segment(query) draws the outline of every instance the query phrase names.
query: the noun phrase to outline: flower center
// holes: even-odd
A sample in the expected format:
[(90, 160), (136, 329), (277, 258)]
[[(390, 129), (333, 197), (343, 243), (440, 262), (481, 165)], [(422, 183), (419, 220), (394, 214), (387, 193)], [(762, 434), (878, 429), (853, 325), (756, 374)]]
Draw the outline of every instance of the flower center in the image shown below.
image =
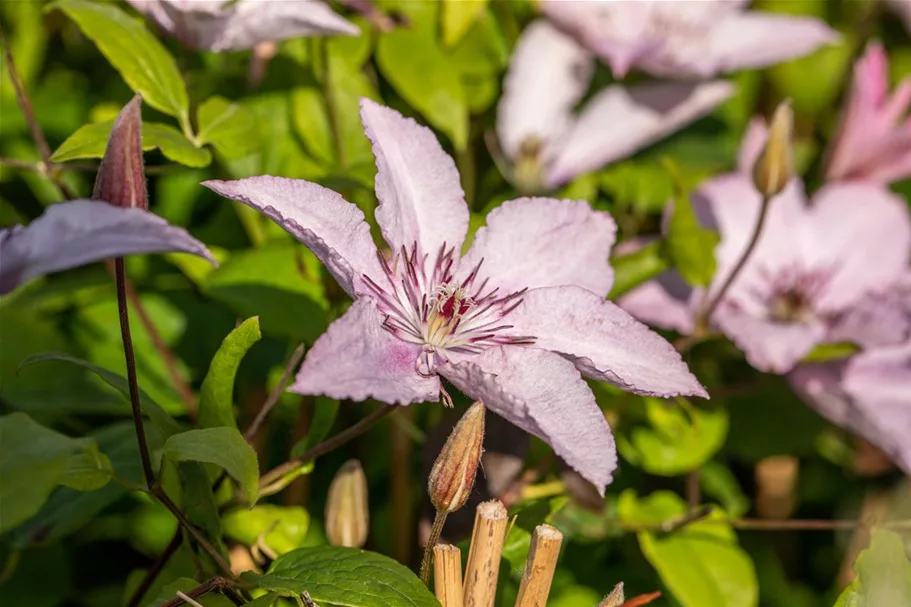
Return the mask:
[(431, 264), (427, 255), (420, 255), (415, 242), (410, 251), (403, 247), (390, 261), (380, 254), (380, 261), (385, 273), (385, 284), (379, 284), (367, 276), (363, 276), (369, 295), (376, 298), (378, 307), (385, 317), (383, 327), (402, 340), (421, 345), (423, 353), (416, 363), (416, 370), (423, 375), (432, 375), (437, 361), (447, 362), (446, 352), (477, 353), (491, 347), (503, 345), (529, 345), (535, 342), (533, 337), (504, 335), (503, 331), (513, 327), (503, 321), (522, 301), (523, 290), (501, 295), (498, 288), (487, 288), (488, 280), (478, 281), (478, 275), (483, 259), (461, 283), (454, 277), (455, 251), (443, 245)]
[(774, 272), (763, 272), (762, 276), (765, 281), (764, 287), (755, 289), (753, 295), (766, 309), (766, 315), (770, 320), (783, 323), (806, 322), (813, 318), (817, 302), (827, 286), (831, 273), (826, 269), (811, 269), (795, 266), (791, 266)]

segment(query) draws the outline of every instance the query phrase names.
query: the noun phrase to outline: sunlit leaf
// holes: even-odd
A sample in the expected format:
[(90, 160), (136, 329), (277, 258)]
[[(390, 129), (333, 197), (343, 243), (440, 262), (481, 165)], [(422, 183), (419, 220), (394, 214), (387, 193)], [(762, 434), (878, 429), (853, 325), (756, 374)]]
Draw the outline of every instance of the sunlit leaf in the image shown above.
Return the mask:
[[(145, 151), (159, 149), (166, 158), (190, 167), (205, 167), (211, 163), (211, 154), (208, 150), (197, 147), (175, 128), (165, 124), (144, 122), (142, 126), (142, 146)], [(50, 158), (56, 162), (64, 162), (77, 159), (102, 158), (113, 126), (114, 121), (84, 124), (62, 143)]]
[(201, 143), (207, 143), (213, 145), (218, 152), (228, 158), (239, 158), (253, 151), (256, 146), (253, 118), (244, 107), (219, 96), (213, 96), (200, 104), (197, 115), (198, 127), (197, 140)]
[(439, 603), (433, 595), (420, 581), (412, 571), (389, 557), (359, 549), (327, 546), (311, 548), (302, 548), (286, 553), (274, 561), (266, 574), (245, 573), (242, 577), (264, 589), (274, 591), (286, 596), (296, 596), (306, 591), (316, 603), (329, 603), (343, 607), (438, 607)]
[(165, 455), (173, 461), (193, 461), (212, 464), (222, 467), (227, 473), (237, 480), (250, 503), (255, 503), (258, 495), (258, 464), (256, 454), (237, 429), (228, 427), (218, 427), (214, 428), (195, 429), (171, 436), (165, 444)]
[(609, 298), (614, 299), (628, 292), (638, 286), (656, 277), (669, 268), (669, 263), (666, 257), (661, 241), (656, 240), (628, 253), (611, 258), (611, 264), (614, 270), (614, 281)]
[(878, 529), (873, 532), (869, 547), (860, 553), (853, 567), (857, 576), (839, 597), (834, 607), (875, 607), (879, 606), (900, 607), (911, 607), (911, 566), (901, 536), (887, 529)]
[[(755, 568), (747, 553), (739, 546), (735, 533), (729, 525), (710, 520), (726, 516), (720, 512), (713, 512), (708, 520), (694, 522), (669, 533), (639, 531), (638, 538), (643, 554), (656, 570), (677, 601), (684, 607), (756, 607), (760, 598)], [(619, 496), (618, 513), (623, 522), (629, 524), (659, 524), (682, 517), (687, 511), (686, 503), (677, 495), (668, 491), (658, 491), (641, 500), (637, 498), (634, 491), (626, 490)]]
[(60, 9), (76, 22), (84, 34), (95, 42), (101, 52), (118, 71), (131, 88), (142, 95), (145, 102), (152, 107), (187, 122), (189, 104), (186, 89), (176, 63), (165, 47), (149, 31), (141, 20), (130, 16), (112, 3), (91, 2), (86, 0), (59, 0), (48, 7)]
[(304, 508), (298, 506), (286, 507), (263, 504), (250, 509), (238, 509), (225, 514), (222, 521), (226, 535), (235, 540), (249, 546), (255, 545), (260, 539), (279, 555), (284, 554), (302, 546), (310, 524), (310, 516)]
[(199, 404), (199, 423), (202, 428), (220, 426), (237, 427), (233, 409), (233, 396), (236, 373), (242, 359), (253, 345), (261, 339), (258, 317), (252, 317), (243, 322), (227, 336), (214, 356), (202, 385)]

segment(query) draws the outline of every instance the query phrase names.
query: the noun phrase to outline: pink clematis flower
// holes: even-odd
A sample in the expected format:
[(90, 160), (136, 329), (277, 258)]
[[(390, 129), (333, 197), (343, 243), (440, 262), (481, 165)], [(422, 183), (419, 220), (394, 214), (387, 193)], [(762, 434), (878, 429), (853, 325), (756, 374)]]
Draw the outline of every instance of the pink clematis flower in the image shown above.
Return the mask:
[(616, 229), (609, 214), (593, 211), (586, 202), (529, 197), (506, 202), (491, 213), (465, 256), (460, 255), (470, 219), (456, 167), (429, 129), (365, 98), (361, 103), (361, 117), (376, 158), (376, 218), (392, 256), (378, 253), (362, 211), (333, 191), (305, 181), (265, 176), (232, 181), (210, 181), (203, 184), (217, 193), (262, 211), (311, 249), (355, 302), (312, 346), (291, 388), (294, 392), (360, 400), (372, 397), (390, 404), (440, 400), (441, 376), (515, 425), (549, 442), (555, 451), (603, 492), (617, 463), (611, 432), (582, 374), (641, 394), (706, 394), (674, 349), (662, 338), (604, 299), (614, 278), (608, 260)]
[(359, 28), (334, 12), (329, 6), (320, 0), (126, 0), (135, 8), (156, 22), (158, 26), (190, 48), (219, 52), (249, 49), (262, 42), (276, 42), (299, 37), (334, 35), (358, 35)]
[[(808, 203), (799, 180), (795, 179), (773, 200), (758, 245), (709, 321), (743, 349), (749, 362), (759, 370), (785, 374), (817, 344), (830, 340), (829, 331), (835, 319), (868, 292), (890, 284), (906, 271), (911, 245), (911, 221), (905, 201), (879, 186), (861, 181), (826, 185)], [(741, 171), (707, 181), (696, 191), (693, 202), (703, 221), (719, 231), (722, 239), (716, 250), (717, 271), (709, 290), (711, 294), (723, 283), (746, 246), (758, 218), (761, 201), (748, 172), (765, 135), (755, 122), (745, 139), (741, 155)], [(629, 293), (618, 302), (640, 320), (689, 333), (693, 328), (693, 318), (705, 295), (683, 284), (679, 277), (668, 274)]]
[(831, 180), (859, 179), (884, 184), (911, 177), (911, 77), (905, 78), (890, 95), (888, 90), (889, 80), (888, 58), (881, 44), (873, 42), (854, 66), (854, 78), (845, 110), (827, 162), (826, 177)]
[(8, 293), (24, 282), (34, 277), (75, 267), (104, 259), (138, 253), (169, 252), (187, 252), (214, 262), (207, 248), (183, 229), (169, 224), (163, 219), (140, 208), (120, 208), (101, 201), (75, 200), (50, 206), (43, 215), (25, 227), (21, 226), (0, 230), (0, 294)]
[(627, 88), (619, 85), (610, 86), (593, 97), (577, 115), (573, 109), (588, 89), (594, 66), (591, 54), (545, 20), (532, 23), (523, 33), (513, 56), (498, 109), (497, 132), (501, 148), (510, 163), (509, 176), (520, 191), (535, 192), (552, 190), (579, 175), (623, 158), (672, 133), (715, 108), (733, 93), (732, 84), (722, 81), (703, 83), (657, 82)]
[(906, 434), (911, 425), (911, 336), (911, 274), (907, 274), (890, 287), (870, 294), (840, 318), (833, 329), (833, 338), (855, 342), (864, 347), (864, 351), (846, 360), (799, 365), (789, 376), (790, 383), (807, 403), (831, 421), (860, 435), (882, 450), (907, 474), (911, 474), (911, 445)]
[(746, 11), (747, 0), (540, 0), (541, 9), (553, 22), (577, 38), (581, 43), (608, 63), (616, 77), (622, 77), (634, 67), (658, 76), (677, 78), (703, 78), (726, 72), (763, 67), (809, 54), (821, 46), (838, 40), (838, 35), (820, 20), (756, 11)]

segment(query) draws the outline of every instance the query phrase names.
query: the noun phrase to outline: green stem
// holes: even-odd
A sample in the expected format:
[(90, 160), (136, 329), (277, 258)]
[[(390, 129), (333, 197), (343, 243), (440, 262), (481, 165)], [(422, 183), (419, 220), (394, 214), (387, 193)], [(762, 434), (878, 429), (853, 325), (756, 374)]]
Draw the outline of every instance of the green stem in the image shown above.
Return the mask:
[(697, 320), (697, 333), (703, 332), (709, 320), (732, 285), (745, 266), (757, 245), (766, 221), (772, 197), (764, 196), (762, 200), (758, 219), (749, 241), (746, 247), (734, 267), (721, 286), (700, 314)]

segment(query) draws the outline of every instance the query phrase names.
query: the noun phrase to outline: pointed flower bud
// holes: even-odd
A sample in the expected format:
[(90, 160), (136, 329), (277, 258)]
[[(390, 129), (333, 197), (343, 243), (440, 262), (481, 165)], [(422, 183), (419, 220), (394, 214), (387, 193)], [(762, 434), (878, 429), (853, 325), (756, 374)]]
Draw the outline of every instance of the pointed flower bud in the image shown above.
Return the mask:
[(793, 112), (787, 99), (778, 106), (773, 116), (766, 143), (759, 156), (753, 168), (753, 181), (760, 193), (767, 198), (771, 198), (781, 192), (794, 175), (793, 148), (792, 138), (793, 124)]
[(428, 489), (431, 501), (436, 510), (441, 513), (448, 513), (459, 509), (464, 505), (473, 487), (482, 452), (484, 433), (485, 407), (482, 401), (477, 401), (466, 411), (453, 430), (436, 460), (429, 476)]
[(330, 486), (325, 513), (326, 534), (330, 544), (335, 546), (362, 547), (367, 539), (369, 524), (369, 516), (366, 478), (362, 467), (358, 460), (352, 459), (344, 464), (336, 474)]
[(117, 207), (148, 209), (148, 204), (142, 152), (141, 127), (141, 96), (137, 94), (121, 111), (115, 120), (95, 182), (92, 198), (105, 201)]
[(619, 582), (609, 594), (599, 603), (598, 607), (621, 607), (625, 601), (624, 587), (623, 582)]

